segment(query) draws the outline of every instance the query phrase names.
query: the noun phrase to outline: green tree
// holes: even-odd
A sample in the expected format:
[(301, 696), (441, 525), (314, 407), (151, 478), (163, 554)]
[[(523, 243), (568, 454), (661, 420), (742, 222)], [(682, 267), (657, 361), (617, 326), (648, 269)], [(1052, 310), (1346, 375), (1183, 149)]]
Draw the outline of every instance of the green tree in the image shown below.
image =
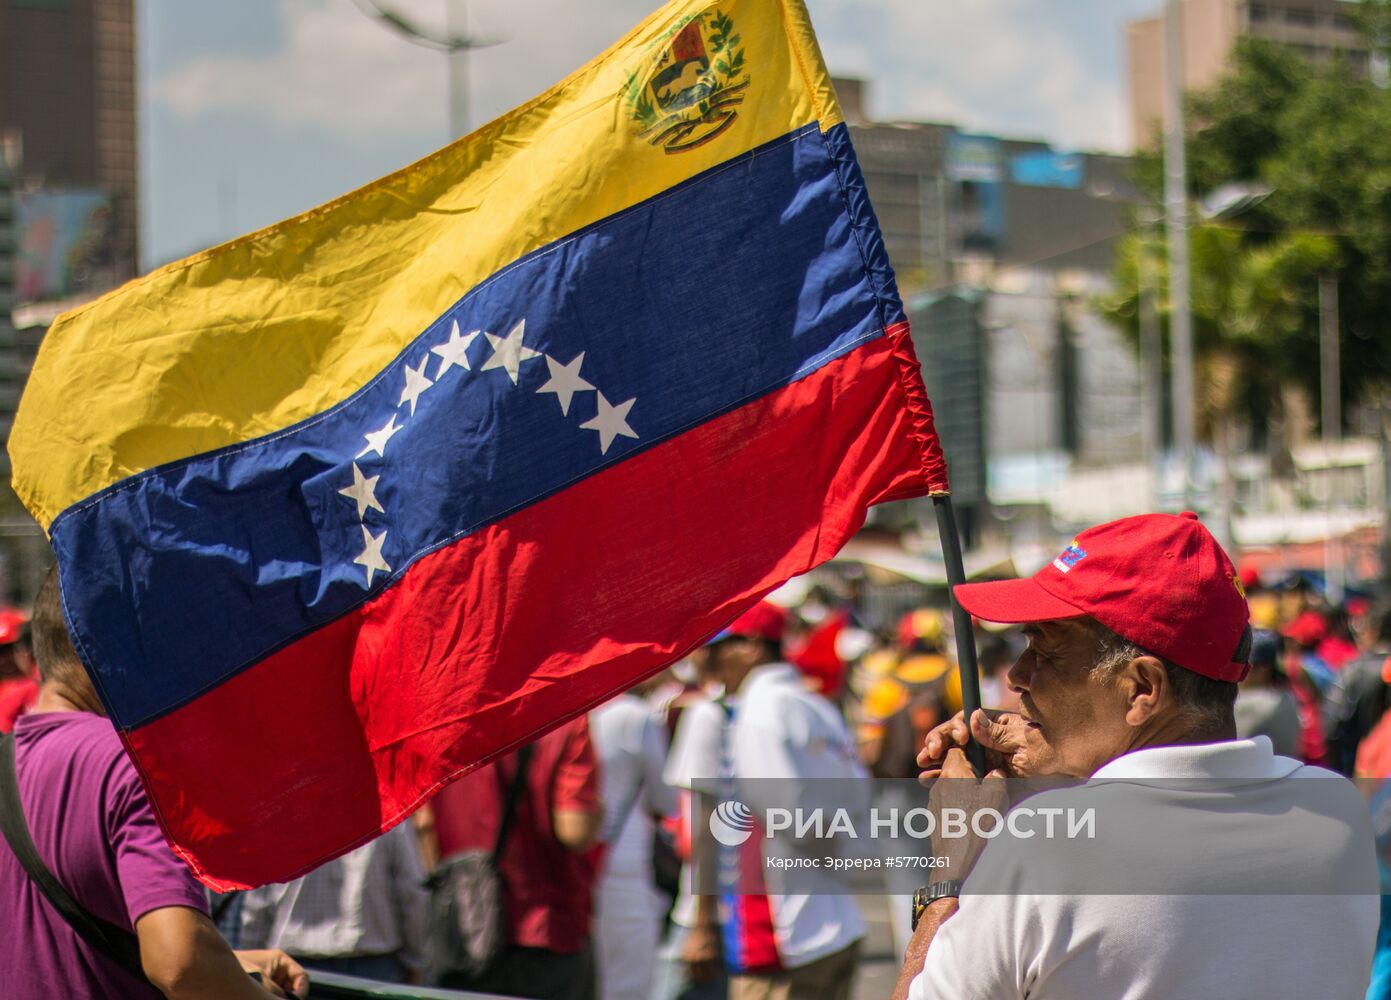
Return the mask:
[[(1338, 268), (1338, 246), (1331, 237), (1301, 232), (1286, 234), (1251, 245), (1244, 231), (1217, 225), (1198, 225), (1190, 231), (1190, 308), (1194, 329), (1196, 417), (1198, 434), (1210, 439), (1222, 422), (1241, 418), (1264, 422), (1281, 411), (1283, 387), (1302, 382), (1301, 360), (1308, 333), (1308, 316), (1317, 309), (1316, 278)], [(1165, 328), (1172, 311), (1165, 248), (1158, 232), (1136, 231), (1125, 237), (1118, 250), (1114, 292), (1099, 302), (1100, 310), (1137, 341), (1141, 293), (1147, 284), (1155, 298), (1156, 315)]]
[[(1299, 386), (1311, 401), (1318, 401), (1318, 278), (1331, 273), (1339, 285), (1343, 397), (1351, 405), (1387, 390), (1391, 372), (1391, 194), (1391, 94), (1345, 60), (1314, 67), (1286, 48), (1249, 39), (1237, 45), (1231, 73), (1210, 89), (1189, 96), (1187, 107), (1190, 196), (1195, 200), (1229, 183), (1263, 184), (1273, 189), (1270, 197), (1232, 221), (1195, 227), (1192, 233), (1192, 289), (1199, 400), (1210, 419), (1226, 398), (1230, 410), (1258, 420), (1270, 418), (1286, 385)], [(1117, 254), (1116, 293), (1102, 307), (1115, 322), (1134, 333), (1137, 323), (1137, 246), (1145, 240), (1138, 226)], [(1136, 179), (1156, 203), (1163, 185), (1159, 153), (1150, 150), (1139, 159)], [(1378, 0), (1363, 11), (1370, 39), (1391, 38), (1391, 3)], [(1212, 394), (1212, 375), (1229, 370), (1232, 392)], [(1163, 253), (1154, 256), (1156, 269), (1163, 272)], [(1160, 296), (1160, 313), (1167, 316), (1167, 302)]]

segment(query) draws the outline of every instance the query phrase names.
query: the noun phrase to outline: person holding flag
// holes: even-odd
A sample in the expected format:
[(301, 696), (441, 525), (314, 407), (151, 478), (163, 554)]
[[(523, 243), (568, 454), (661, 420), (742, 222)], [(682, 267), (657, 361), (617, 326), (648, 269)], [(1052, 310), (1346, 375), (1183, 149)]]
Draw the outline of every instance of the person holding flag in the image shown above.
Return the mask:
[(897, 1000), (1112, 997), (1326, 996), (1355, 1000), (1366, 991), (1378, 922), (1377, 876), (1370, 820), (1359, 792), (1342, 777), (1274, 754), (1268, 738), (1238, 739), (1233, 712), (1239, 682), (1249, 668), (1251, 637), (1246, 602), (1230, 560), (1194, 513), (1134, 516), (1088, 529), (1031, 579), (959, 585), (953, 591), (962, 608), (984, 620), (1025, 624), (1030, 645), (1007, 674), (1022, 703), (1018, 713), (972, 714), (968, 732), (987, 749), (989, 771), (980, 784), (964, 753), (969, 724), (960, 715), (931, 732), (920, 757), (933, 802), (1009, 811), (1012, 788), (1009, 779), (1068, 776), (1082, 785), (1034, 794), (1014, 808), (1094, 809), (1094, 838), (1038, 837), (938, 840), (935, 850), (952, 859), (951, 875), (922, 888), (915, 901), (915, 932), (894, 995)]

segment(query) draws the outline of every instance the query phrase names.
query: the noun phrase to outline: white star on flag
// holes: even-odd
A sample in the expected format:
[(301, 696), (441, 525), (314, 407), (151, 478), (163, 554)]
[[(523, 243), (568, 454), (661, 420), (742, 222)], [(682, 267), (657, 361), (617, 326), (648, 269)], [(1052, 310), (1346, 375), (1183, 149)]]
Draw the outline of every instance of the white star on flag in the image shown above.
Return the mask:
[(370, 587), (376, 572), (390, 573), (391, 567), (382, 556), (382, 548), (388, 532), (384, 531), (379, 535), (373, 536), (366, 526), (362, 525), (364, 548), (363, 552), (354, 559), (354, 563), (361, 565), (367, 570), (367, 586)]
[(443, 343), (431, 348), (431, 353), (438, 355), (442, 360), (434, 380), (438, 381), (452, 366), (459, 366), (466, 370), (472, 370), (466, 354), (467, 349), (478, 336), (480, 331), (474, 331), (462, 336), (457, 320), (453, 322), (449, 339)]
[(362, 520), (369, 508), (384, 513), (384, 509), (377, 500), (375, 496), (375, 486), (381, 476), (365, 477), (355, 461), (352, 466), (354, 480), (352, 485), (339, 490), (338, 493), (355, 501), (357, 505), (359, 519)]
[(581, 424), (580, 428), (594, 430), (600, 434), (601, 454), (605, 454), (616, 436), (624, 436), (636, 439), (638, 436), (627, 423), (627, 416), (636, 399), (634, 398), (616, 405), (610, 404), (601, 392), (596, 391), (598, 411), (595, 417)]
[(422, 359), (416, 370), (405, 365), (405, 384), (398, 405), (403, 405), (409, 400), (411, 416), (415, 414), (418, 397), (435, 383), (424, 375), (427, 359)]
[(392, 436), (403, 428), (396, 426), (396, 416), (393, 412), (388, 422), (381, 428), (364, 436), (368, 444), (355, 457), (360, 458), (372, 453), (376, 454), (384, 458), (384, 451), (387, 443)]
[(568, 415), (568, 410), (574, 394), (578, 392), (595, 390), (594, 386), (579, 375), (584, 356), (582, 352), (567, 365), (562, 365), (548, 354), (545, 358), (549, 369), (550, 379), (537, 389), (537, 393), (555, 393), (560, 403), (563, 415)]
[(520, 362), (543, 356), (540, 352), (524, 346), (523, 341), (525, 326), (525, 319), (521, 319), (504, 338), (490, 333), (485, 334), (495, 351), (480, 370), (485, 371), (501, 368), (506, 371), (514, 386), (518, 385)]

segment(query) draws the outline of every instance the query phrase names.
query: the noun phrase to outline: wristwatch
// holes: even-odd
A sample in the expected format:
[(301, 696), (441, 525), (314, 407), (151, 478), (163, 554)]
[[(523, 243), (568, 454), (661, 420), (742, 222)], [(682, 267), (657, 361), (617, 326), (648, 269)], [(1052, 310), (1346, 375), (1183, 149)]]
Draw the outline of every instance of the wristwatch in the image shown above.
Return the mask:
[(912, 931), (916, 930), (922, 914), (930, 903), (936, 900), (944, 898), (955, 898), (959, 896), (962, 884), (961, 880), (945, 880), (920, 887), (915, 893), (913, 899), (911, 925)]

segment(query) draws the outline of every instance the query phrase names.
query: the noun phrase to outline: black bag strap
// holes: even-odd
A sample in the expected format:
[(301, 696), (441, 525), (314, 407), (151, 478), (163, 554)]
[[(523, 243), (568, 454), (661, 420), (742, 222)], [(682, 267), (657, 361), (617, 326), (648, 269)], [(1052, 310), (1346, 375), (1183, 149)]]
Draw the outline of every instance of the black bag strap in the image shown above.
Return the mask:
[(112, 960), (141, 982), (149, 982), (141, 965), (138, 939), (136, 935), (93, 914), (74, 898), (46, 866), (36, 850), (24, 815), (19, 792), (15, 758), (15, 742), (12, 733), (0, 737), (0, 828), (6, 841), (31, 880), (64, 920), (87, 945)]
[(496, 868), (501, 858), (507, 839), (515, 820), (517, 800), (526, 784), (528, 768), (533, 749), (533, 744), (526, 744), (517, 751), (517, 769), (513, 776), (505, 794), (503, 813), (491, 859), (492, 866)]

